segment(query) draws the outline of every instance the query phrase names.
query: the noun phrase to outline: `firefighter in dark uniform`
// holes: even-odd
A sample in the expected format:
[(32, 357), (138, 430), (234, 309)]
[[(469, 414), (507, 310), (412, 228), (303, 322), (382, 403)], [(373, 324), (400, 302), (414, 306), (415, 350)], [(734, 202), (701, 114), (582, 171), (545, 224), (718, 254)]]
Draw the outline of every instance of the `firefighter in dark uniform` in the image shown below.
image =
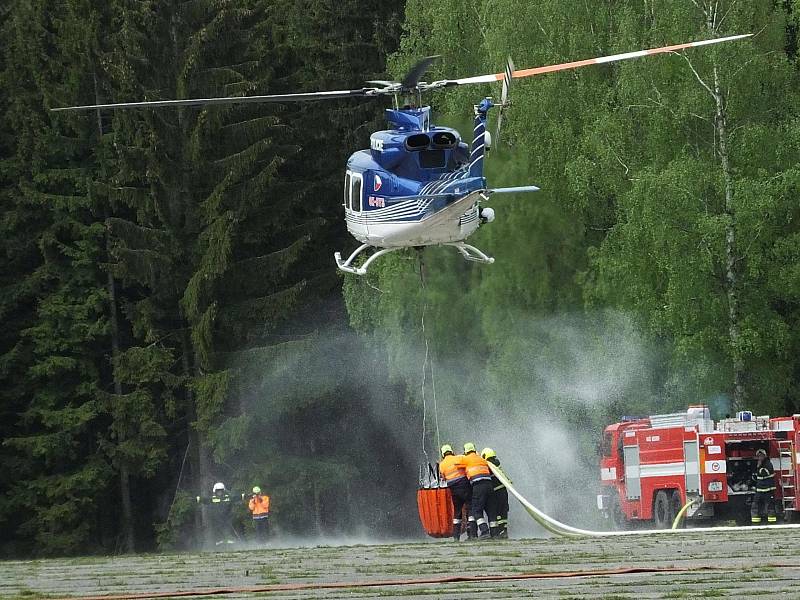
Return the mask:
[(776, 486), (774, 469), (770, 460), (767, 456), (767, 452), (763, 449), (759, 449), (756, 453), (756, 457), (758, 461), (753, 477), (755, 481), (755, 494), (751, 506), (751, 523), (757, 525), (762, 523), (762, 516), (765, 511), (768, 523), (777, 523), (774, 501), (774, 497)]
[(209, 512), (211, 528), (214, 541), (217, 546), (234, 543), (234, 538), (238, 538), (232, 522), (232, 495), (225, 487), (224, 483), (216, 482), (212, 489), (212, 495), (209, 497), (196, 496), (197, 503), (209, 505)]
[(470, 513), (468, 521), (468, 535), (469, 539), (479, 538), (490, 538), (490, 531), (484, 513), (488, 499), (492, 491), (492, 485), (491, 472), (485, 459), (478, 455), (474, 443), (464, 443), (464, 460), (467, 477), (472, 487), (472, 499), (470, 503)]
[[(508, 515), (509, 509), (508, 492), (504, 484), (492, 473), (492, 491), (489, 496), (486, 507), (486, 512), (489, 519), (490, 537), (508, 539)], [(481, 455), (485, 460), (495, 466), (509, 482), (511, 481), (500, 466), (500, 462), (495, 453), (491, 448), (483, 448)]]
[(462, 513), (464, 505), (469, 508), (472, 494), (472, 489), (466, 475), (463, 455), (455, 455), (450, 444), (446, 444), (441, 447), (442, 458), (439, 464), (439, 473), (450, 491), (454, 510), (452, 535), (455, 541), (460, 541), (462, 526)]

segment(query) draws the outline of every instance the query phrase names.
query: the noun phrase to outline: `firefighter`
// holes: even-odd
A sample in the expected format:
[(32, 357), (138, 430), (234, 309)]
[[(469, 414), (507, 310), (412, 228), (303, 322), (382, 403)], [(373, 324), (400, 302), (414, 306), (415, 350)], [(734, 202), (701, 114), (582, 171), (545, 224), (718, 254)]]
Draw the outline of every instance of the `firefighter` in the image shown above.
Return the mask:
[(251, 513), (255, 530), (257, 540), (262, 542), (266, 540), (268, 536), (269, 513), (270, 507), (270, 496), (263, 494), (259, 486), (252, 487), (252, 495), (248, 503), (248, 507)]
[[(508, 539), (508, 513), (509, 509), (508, 496), (508, 492), (504, 484), (492, 473), (492, 490), (487, 501), (486, 510), (489, 519), (490, 537)], [(496, 455), (495, 451), (490, 448), (483, 448), (481, 455), (487, 462), (491, 462), (502, 474), (507, 480), (511, 481), (500, 466), (500, 462)]]
[(233, 538), (238, 538), (232, 523), (232, 495), (226, 488), (224, 482), (218, 482), (213, 485), (211, 497), (205, 497), (197, 496), (196, 499), (198, 503), (210, 505), (210, 521), (214, 541), (217, 546), (225, 544), (234, 544)]
[(455, 542), (460, 540), (462, 525), (462, 507), (469, 507), (472, 494), (472, 489), (466, 475), (463, 455), (455, 455), (450, 444), (446, 444), (441, 447), (442, 458), (439, 464), (439, 472), (450, 492), (454, 510), (452, 535)]
[(762, 514), (766, 511), (768, 523), (776, 523), (777, 520), (774, 503), (774, 494), (776, 489), (774, 469), (765, 449), (759, 449), (756, 453), (757, 463), (753, 478), (755, 481), (755, 494), (751, 504), (751, 523), (755, 525), (762, 523)]
[(470, 514), (468, 520), (468, 535), (470, 539), (490, 537), (490, 531), (484, 513), (489, 496), (492, 491), (491, 473), (487, 461), (477, 454), (475, 445), (468, 441), (464, 446), (464, 462), (468, 479), (472, 488), (472, 498), (470, 504)]

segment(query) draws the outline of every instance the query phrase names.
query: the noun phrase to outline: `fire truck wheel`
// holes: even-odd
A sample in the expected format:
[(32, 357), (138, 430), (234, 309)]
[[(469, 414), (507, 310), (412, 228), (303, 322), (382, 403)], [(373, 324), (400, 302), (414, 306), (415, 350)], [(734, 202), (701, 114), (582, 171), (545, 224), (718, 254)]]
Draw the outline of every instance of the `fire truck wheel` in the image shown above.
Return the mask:
[[(682, 507), (682, 504), (680, 492), (677, 490), (673, 490), (670, 496), (670, 528), (672, 524), (680, 511)], [(684, 527), (686, 522), (684, 517), (678, 527)]]
[(670, 498), (666, 490), (659, 490), (656, 494), (653, 505), (653, 515), (655, 527), (658, 529), (665, 529), (671, 527), (671, 522), (670, 517), (671, 513), (670, 506)]

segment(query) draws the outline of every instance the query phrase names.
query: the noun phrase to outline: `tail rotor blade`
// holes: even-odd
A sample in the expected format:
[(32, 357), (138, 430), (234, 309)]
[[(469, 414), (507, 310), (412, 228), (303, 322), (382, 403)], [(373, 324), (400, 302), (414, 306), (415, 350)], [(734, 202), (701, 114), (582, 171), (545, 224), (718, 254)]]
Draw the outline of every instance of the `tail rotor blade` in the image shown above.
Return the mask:
[(495, 144), (499, 144), (500, 140), (500, 134), (502, 123), (503, 113), (505, 109), (509, 104), (509, 99), (510, 89), (512, 81), (514, 69), (514, 65), (510, 55), (507, 59), (506, 67), (502, 83), (501, 101), (499, 109), (495, 133)]

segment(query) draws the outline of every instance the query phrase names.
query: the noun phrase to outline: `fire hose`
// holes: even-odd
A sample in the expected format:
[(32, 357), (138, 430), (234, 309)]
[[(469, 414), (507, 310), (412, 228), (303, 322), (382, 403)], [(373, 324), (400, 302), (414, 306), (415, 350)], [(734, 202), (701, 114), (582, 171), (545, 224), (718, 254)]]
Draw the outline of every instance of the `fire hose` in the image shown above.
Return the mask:
[(671, 529), (677, 529), (681, 519), (688, 509), (688, 508), (699, 501), (696, 499), (691, 499), (683, 506), (677, 514), (673, 522)]
[(762, 525), (754, 525), (746, 527), (726, 526), (704, 527), (693, 528), (689, 530), (677, 528), (678, 518), (688, 509), (692, 502), (687, 503), (681, 510), (671, 529), (657, 529), (614, 531), (592, 531), (574, 527), (563, 523), (547, 515), (524, 498), (505, 476), (501, 470), (489, 462), (489, 467), (495, 476), (520, 503), (528, 514), (543, 528), (554, 535), (571, 538), (590, 537), (611, 537), (661, 534), (675, 534), (685, 532), (734, 531), (741, 532), (771, 529), (800, 529), (800, 524)]
[[(377, 588), (403, 586), (514, 581), (541, 579), (604, 577), (615, 575), (659, 573), (681, 573), (705, 571), (725, 571), (730, 570), (704, 565), (699, 566), (665, 567), (629, 567), (576, 571), (478, 575), (450, 575), (410, 579), (379, 579), (356, 581), (286, 583), (266, 585), (235, 587), (228, 587), (166, 591), (141, 592), (84, 596), (81, 600), (141, 600), (165, 598), (184, 598), (262, 593), (335, 589)], [(58, 600), (75, 600), (74, 596)], [(772, 567), (782, 567), (785, 565), (765, 565)]]

